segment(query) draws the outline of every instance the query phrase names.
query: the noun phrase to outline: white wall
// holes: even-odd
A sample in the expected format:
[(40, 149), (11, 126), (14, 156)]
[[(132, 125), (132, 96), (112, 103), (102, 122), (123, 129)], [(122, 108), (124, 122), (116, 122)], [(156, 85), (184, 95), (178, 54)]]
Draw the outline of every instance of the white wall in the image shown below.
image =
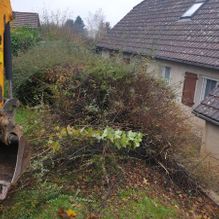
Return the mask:
[(205, 133), (204, 137), (203, 138), (203, 143), (202, 152), (205, 153), (206, 153), (213, 158), (219, 159), (219, 126), (213, 125), (212, 123), (206, 122)]
[[(160, 72), (160, 76), (158, 77), (162, 77), (161, 73), (162, 68), (166, 66), (171, 68), (171, 74), (170, 85), (173, 89), (176, 95), (176, 101), (181, 104), (185, 113), (187, 113), (188, 116), (191, 122), (194, 126), (198, 134), (202, 137), (205, 125), (205, 121), (195, 116), (191, 113), (194, 108), (199, 105), (202, 100), (203, 96), (204, 88), (203, 89), (204, 79), (206, 77), (211, 79), (218, 80), (219, 82), (219, 71), (207, 69), (189, 65), (172, 62), (166, 61), (158, 61), (156, 62), (151, 64), (150, 71), (154, 68), (154, 72)], [(194, 100), (195, 104), (192, 108), (184, 105), (183, 103), (182, 105), (182, 96), (183, 90), (185, 73), (187, 72), (197, 74), (198, 78), (196, 86), (196, 88)], [(160, 69), (159, 71), (158, 69), (158, 65)]]
[(203, 87), (204, 79), (205, 77), (219, 81), (219, 71), (215, 70), (211, 70), (206, 68), (202, 68), (194, 66), (183, 64), (171, 62), (163, 61), (158, 61), (159, 65), (162, 66), (166, 66), (171, 67), (171, 86), (176, 89), (175, 90), (177, 94), (177, 101), (181, 103), (183, 89), (185, 73), (188, 72), (193, 73), (198, 75), (198, 78), (196, 86), (195, 98), (194, 100), (195, 104), (193, 108), (200, 104), (201, 101), (203, 96)]

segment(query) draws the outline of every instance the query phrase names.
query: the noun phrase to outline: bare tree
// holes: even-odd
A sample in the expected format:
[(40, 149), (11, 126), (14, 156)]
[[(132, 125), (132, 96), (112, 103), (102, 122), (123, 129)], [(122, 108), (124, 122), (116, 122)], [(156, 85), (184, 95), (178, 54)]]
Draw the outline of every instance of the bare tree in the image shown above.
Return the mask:
[(105, 36), (106, 34), (110, 29), (110, 23), (105, 21), (105, 17), (103, 12), (102, 9), (98, 9), (95, 13), (91, 13), (90, 11), (88, 18), (87, 17), (87, 22), (88, 36), (96, 40), (98, 40)]
[(41, 17), (41, 21), (43, 25), (50, 24), (51, 26), (51, 24), (59, 26), (64, 26), (69, 17), (73, 17), (73, 13), (68, 10), (63, 11), (59, 10), (55, 11), (50, 11), (44, 10)]
[(99, 40), (103, 38), (110, 30), (111, 29), (110, 24), (109, 22), (101, 22), (99, 25), (98, 32), (97, 30), (96, 36), (96, 40)]

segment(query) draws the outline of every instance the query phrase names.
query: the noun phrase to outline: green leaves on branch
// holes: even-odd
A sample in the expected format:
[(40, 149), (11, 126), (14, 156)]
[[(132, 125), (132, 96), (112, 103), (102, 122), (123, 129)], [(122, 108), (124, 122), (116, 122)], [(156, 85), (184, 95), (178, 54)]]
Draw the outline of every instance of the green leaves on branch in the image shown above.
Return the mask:
[(143, 135), (142, 133), (129, 131), (128, 132), (119, 130), (115, 130), (109, 127), (108, 127), (101, 131), (94, 131), (94, 134), (91, 136), (99, 141), (108, 141), (114, 145), (119, 149), (125, 148), (130, 149), (134, 149), (140, 146), (140, 144), (142, 141)]
[(76, 128), (72, 127), (69, 126), (66, 128), (55, 127), (55, 134), (53, 134), (50, 138), (48, 142), (48, 146), (52, 148), (54, 152), (58, 152), (61, 149), (62, 141), (63, 140), (67, 138), (71, 138), (73, 140), (95, 140), (100, 143), (103, 142), (111, 145), (115, 147), (120, 150), (121, 149), (134, 149), (139, 148), (143, 138), (143, 134), (139, 132), (127, 131), (123, 131), (118, 129), (116, 130), (112, 128), (108, 127), (103, 130), (96, 130), (92, 128), (74, 129)]

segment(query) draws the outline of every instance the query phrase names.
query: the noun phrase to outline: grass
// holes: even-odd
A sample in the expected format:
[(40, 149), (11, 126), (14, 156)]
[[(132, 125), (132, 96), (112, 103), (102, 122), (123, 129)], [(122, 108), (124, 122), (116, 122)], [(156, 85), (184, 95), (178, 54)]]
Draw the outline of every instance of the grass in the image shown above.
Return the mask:
[(37, 111), (33, 109), (29, 108), (22, 107), (17, 110), (15, 118), (16, 124), (20, 125), (23, 128), (24, 134), (28, 135), (37, 127), (39, 116), (40, 113)]
[[(107, 210), (105, 214), (105, 218), (128, 218), (143, 219), (147, 218), (154, 219), (165, 219), (178, 218), (176, 209), (173, 207), (168, 207), (162, 204), (157, 200), (149, 198), (144, 190), (138, 189), (129, 189), (127, 190), (123, 190), (114, 201), (113, 204), (110, 209)], [(114, 206), (117, 206), (116, 210)], [(115, 202), (117, 202), (117, 205), (116, 204)]]
[[(4, 219), (13, 219), (11, 218), (25, 219), (40, 218), (38, 217), (42, 212), (45, 216), (46, 214), (48, 209), (52, 210), (51, 206), (48, 206), (49, 201), (55, 200), (55, 199), (59, 198), (60, 194), (60, 188), (58, 188), (55, 184), (43, 183), (39, 185), (37, 185), (32, 189), (28, 189), (17, 192), (15, 196), (13, 197), (11, 205), (4, 208), (1, 218)], [(46, 218), (46, 217), (40, 217), (42, 218)], [(48, 217), (47, 218), (51, 218), (52, 217)]]
[(44, 110), (42, 109), (36, 109), (28, 107), (21, 107), (19, 108), (18, 108), (16, 113), (15, 120), (16, 124), (22, 127), (23, 133), (23, 135), (27, 142), (32, 146), (33, 152), (33, 153), (37, 151), (46, 144), (47, 138), (47, 134), (44, 126), (42, 121), (43, 119), (42, 114), (43, 116)]
[[(58, 212), (61, 208), (65, 210), (72, 209), (77, 213), (77, 218), (81, 219), (85, 218), (90, 214), (89, 209), (102, 205), (97, 201), (91, 202), (85, 198), (83, 198), (76, 196), (74, 191), (70, 194), (64, 194), (61, 188), (55, 184), (47, 183), (43, 183), (34, 188), (20, 191), (15, 195), (11, 202), (10, 206), (3, 208), (1, 219), (49, 219), (59, 219)], [(178, 218), (176, 210), (174, 207), (168, 207), (161, 204), (156, 200), (149, 198), (143, 190), (122, 190), (112, 201), (107, 208), (102, 210), (100, 214), (99, 214), (101, 218), (109, 219), (118, 218), (125, 219), (129, 218), (142, 219), (148, 218), (153, 219), (163, 219)]]

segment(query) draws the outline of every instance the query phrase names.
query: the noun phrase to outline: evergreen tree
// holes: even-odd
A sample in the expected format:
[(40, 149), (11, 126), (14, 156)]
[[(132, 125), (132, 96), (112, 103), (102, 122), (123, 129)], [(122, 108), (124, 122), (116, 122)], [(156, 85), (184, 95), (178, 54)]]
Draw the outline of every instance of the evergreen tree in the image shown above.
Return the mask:
[(84, 22), (80, 16), (78, 16), (75, 21), (74, 24), (74, 29), (77, 33), (82, 34), (86, 33), (85, 32), (85, 26)]

